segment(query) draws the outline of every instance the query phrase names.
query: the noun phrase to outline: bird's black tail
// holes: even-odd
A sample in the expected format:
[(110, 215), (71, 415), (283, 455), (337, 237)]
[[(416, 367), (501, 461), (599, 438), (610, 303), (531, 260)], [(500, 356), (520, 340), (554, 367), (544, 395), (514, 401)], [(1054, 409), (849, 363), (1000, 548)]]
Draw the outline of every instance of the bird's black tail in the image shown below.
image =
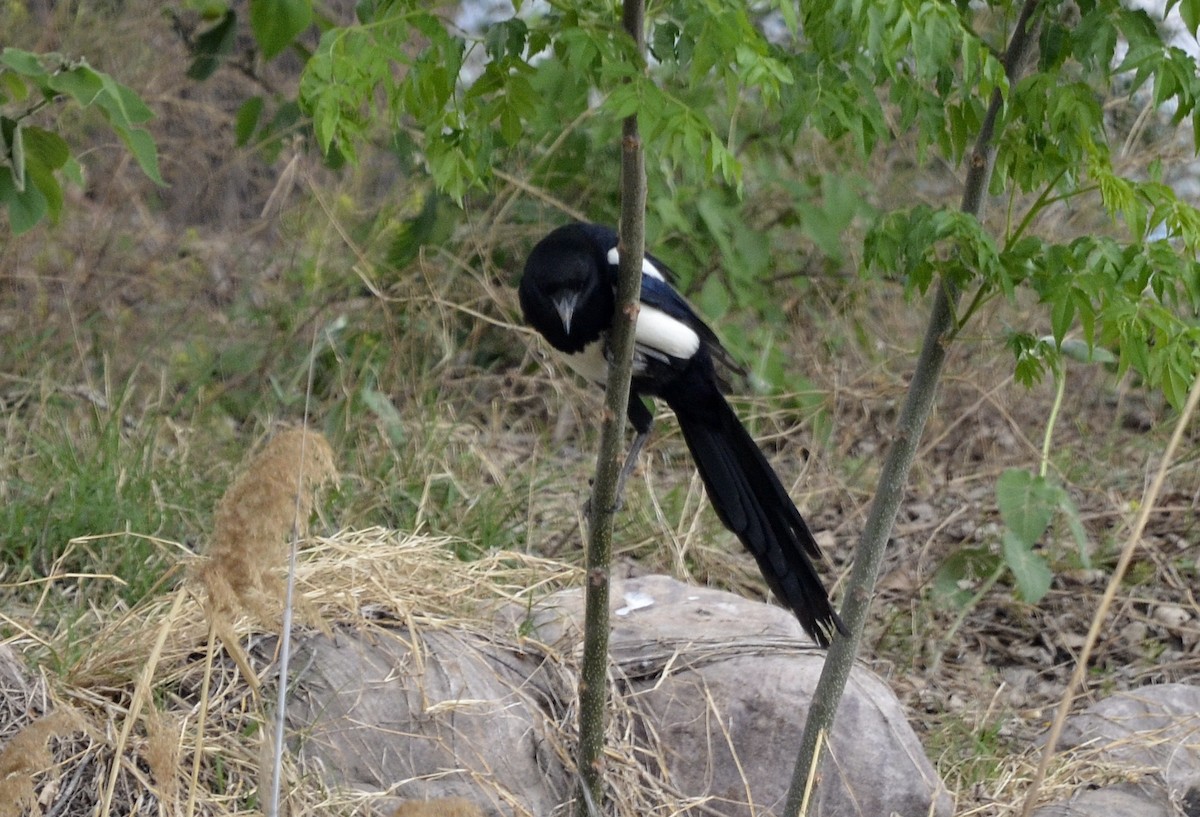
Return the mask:
[(827, 646), (834, 630), (847, 635), (847, 629), (834, 609), (810, 558), (820, 558), (820, 549), (796, 507), (763, 454), (722, 395), (714, 389), (700, 404), (671, 405), (718, 517), (729, 530), (734, 533), (755, 558), (766, 581), (777, 598), (792, 610), (807, 633), (822, 646)]

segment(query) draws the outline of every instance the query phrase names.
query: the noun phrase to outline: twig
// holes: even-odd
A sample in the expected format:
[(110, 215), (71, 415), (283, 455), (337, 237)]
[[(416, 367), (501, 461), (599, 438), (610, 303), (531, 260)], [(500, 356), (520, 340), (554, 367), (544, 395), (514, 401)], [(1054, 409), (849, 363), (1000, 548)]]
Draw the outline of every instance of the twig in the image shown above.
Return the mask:
[[(293, 619), (298, 541), (299, 537), (301, 500), (304, 490), (304, 469), (298, 470), (289, 552), (285, 597), (281, 626), (277, 703), (273, 734), (271, 783), (265, 810), (266, 817), (278, 817), (282, 776), (282, 765), (288, 689), (292, 623)], [(313, 387), (318, 330), (314, 327), (309, 357), (308, 379), (306, 386), (303, 416), (303, 427), (307, 430)], [(302, 465), (307, 462), (305, 454), (309, 436), (307, 432), (301, 436), (300, 461)]]
[(217, 632), (214, 625), (210, 620), (205, 651), (205, 660), (196, 726), (196, 738), (193, 750), (193, 761), (186, 804), (185, 817), (194, 817), (196, 805), (196, 797), (199, 790), (199, 779), (205, 744), (205, 732), (211, 699), (211, 681)]
[(1200, 401), (1200, 375), (1198, 375), (1191, 388), (1184, 408), (1178, 420), (1154, 478), (1144, 495), (1138, 516), (1091, 622), (1088, 634), (1078, 656), (1072, 676), (1062, 696), (1022, 808), (1021, 817), (1029, 817), (1059, 740), (1076, 691), (1081, 687), (1091, 655), (1105, 622), (1108, 611), (1120, 588), (1132, 558), (1165, 482), (1166, 476), (1184, 432)]

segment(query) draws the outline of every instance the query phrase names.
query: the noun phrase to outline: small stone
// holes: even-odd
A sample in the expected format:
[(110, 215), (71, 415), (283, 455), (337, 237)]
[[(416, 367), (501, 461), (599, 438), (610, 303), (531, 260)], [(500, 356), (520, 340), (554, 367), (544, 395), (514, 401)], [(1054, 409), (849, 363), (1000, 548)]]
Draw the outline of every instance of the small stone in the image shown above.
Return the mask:
[(935, 510), (931, 504), (927, 502), (918, 501), (910, 504), (906, 507), (906, 512), (910, 521), (923, 523), (933, 521), (937, 515)]
[(1192, 616), (1186, 609), (1174, 604), (1160, 604), (1155, 609), (1152, 616), (1155, 621), (1171, 630), (1177, 630), (1191, 620)]
[(1084, 569), (1066, 570), (1059, 574), (1063, 581), (1066, 583), (1084, 586), (1097, 586), (1105, 583), (1107, 579), (1107, 575), (1104, 571), (1097, 569)]
[(1121, 638), (1126, 644), (1133, 645), (1141, 644), (1147, 637), (1149, 632), (1149, 628), (1144, 622), (1138, 621), (1133, 621), (1123, 627), (1120, 634)]

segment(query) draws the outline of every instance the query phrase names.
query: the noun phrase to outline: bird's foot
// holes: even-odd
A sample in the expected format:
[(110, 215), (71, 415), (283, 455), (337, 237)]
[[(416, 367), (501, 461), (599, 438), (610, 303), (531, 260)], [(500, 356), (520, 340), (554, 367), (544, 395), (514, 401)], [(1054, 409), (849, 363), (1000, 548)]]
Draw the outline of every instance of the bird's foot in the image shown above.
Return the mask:
[[(614, 502), (609, 512), (615, 514), (622, 510), (624, 506), (624, 495), (627, 479), (636, 467), (638, 456), (649, 435), (649, 430), (638, 434), (633, 443), (617, 478)], [(592, 498), (590, 495), (584, 506), (584, 514), (590, 520), (593, 507)], [(592, 489), (594, 494), (594, 479), (589, 479), (589, 485)]]
[[(619, 480), (615, 499), (613, 504), (609, 509), (609, 513), (616, 514), (623, 510), (624, 506), (624, 480)], [(594, 492), (594, 480), (589, 480), (589, 484), (593, 489), (593, 491), (585, 501), (582, 509), (585, 518), (590, 520), (592, 516)]]

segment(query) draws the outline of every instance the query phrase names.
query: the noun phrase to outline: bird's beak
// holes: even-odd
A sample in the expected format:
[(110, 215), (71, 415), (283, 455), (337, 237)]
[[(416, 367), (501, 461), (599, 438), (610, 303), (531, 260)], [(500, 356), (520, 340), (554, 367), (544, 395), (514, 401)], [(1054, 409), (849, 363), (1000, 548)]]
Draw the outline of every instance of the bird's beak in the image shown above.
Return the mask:
[(579, 292), (571, 292), (553, 300), (554, 305), (561, 319), (565, 333), (569, 334), (573, 315), (580, 295)]

